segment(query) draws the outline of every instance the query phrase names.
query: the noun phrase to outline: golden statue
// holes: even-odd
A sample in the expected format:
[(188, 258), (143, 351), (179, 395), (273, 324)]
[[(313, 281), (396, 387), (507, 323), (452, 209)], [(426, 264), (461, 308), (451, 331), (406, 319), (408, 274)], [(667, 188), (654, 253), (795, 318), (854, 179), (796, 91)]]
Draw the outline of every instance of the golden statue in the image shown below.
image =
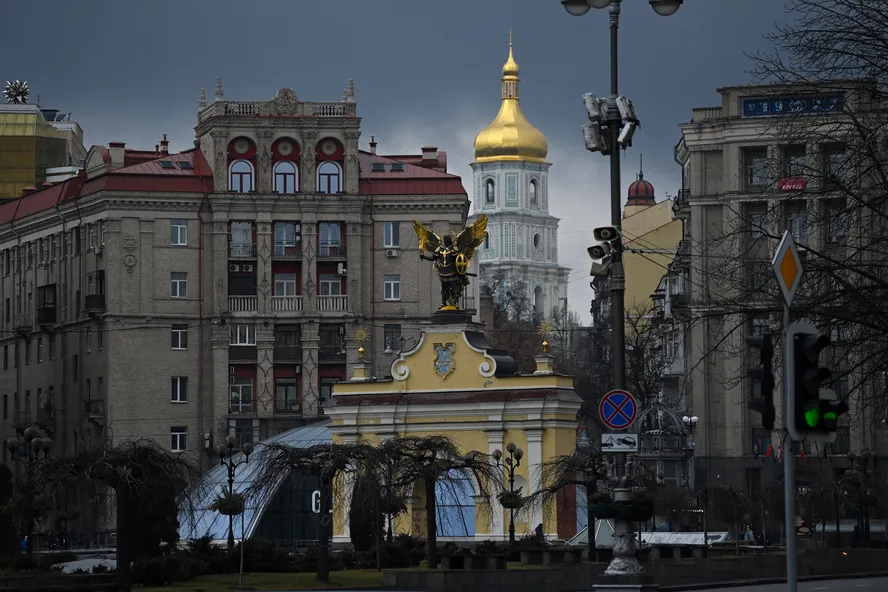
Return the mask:
[[(419, 222), (414, 219), (414, 228), (419, 240), (420, 259), (432, 262), (438, 274), (441, 285), (442, 306), (438, 310), (460, 310), (459, 301), (464, 289), (469, 284), (468, 269), (477, 249), (483, 242), (487, 234), (487, 216), (482, 214), (473, 224), (463, 230), (454, 240), (451, 233), (444, 235), (443, 239)], [(425, 256), (423, 251), (428, 251), (432, 256)]]

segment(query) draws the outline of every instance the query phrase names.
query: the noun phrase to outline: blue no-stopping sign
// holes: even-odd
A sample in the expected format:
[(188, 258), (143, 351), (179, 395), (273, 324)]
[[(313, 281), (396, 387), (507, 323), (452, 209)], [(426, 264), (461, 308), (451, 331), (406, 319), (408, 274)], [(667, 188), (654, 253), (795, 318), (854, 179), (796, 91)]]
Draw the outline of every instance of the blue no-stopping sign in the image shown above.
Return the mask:
[(636, 400), (629, 392), (622, 390), (613, 390), (603, 396), (599, 405), (599, 412), (602, 422), (608, 427), (614, 430), (624, 430), (629, 428), (636, 418), (638, 407)]

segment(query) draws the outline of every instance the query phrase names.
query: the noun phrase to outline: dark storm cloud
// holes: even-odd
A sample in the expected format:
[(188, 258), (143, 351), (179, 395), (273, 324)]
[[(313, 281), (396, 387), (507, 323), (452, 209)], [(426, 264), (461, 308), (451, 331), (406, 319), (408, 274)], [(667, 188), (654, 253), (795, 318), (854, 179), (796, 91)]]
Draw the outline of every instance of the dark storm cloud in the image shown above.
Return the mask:
[[(469, 179), (473, 135), (496, 115), (499, 97), (499, 70), (507, 55), (508, 28), (514, 28), (515, 55), (522, 72), (521, 100), (526, 116), (550, 141), (552, 212), (563, 217), (560, 256), (562, 264), (572, 267), (571, 300), (582, 313), (589, 295), (585, 249), (591, 239), (591, 227), (608, 219), (606, 160), (584, 152), (580, 130), (585, 118), (580, 97), (585, 92), (609, 92), (608, 20), (606, 11), (593, 11), (579, 18), (569, 16), (555, 0), (341, 0), (337, 1), (273, 0), (152, 1), (86, 0), (75, 3), (31, 0), (4, 4), (5, 30), (0, 40), (0, 79), (27, 79), (43, 105), (73, 112), (92, 144), (120, 140), (134, 147), (151, 147), (167, 132), (176, 150), (190, 147), (200, 87), (206, 88), (211, 101), (215, 76), (223, 76), (226, 99), (269, 99), (279, 87), (292, 87), (303, 100), (338, 100), (349, 78), (355, 79), (359, 113), (363, 118), (363, 143), (376, 134), (381, 151), (413, 151), (430, 142), (449, 152), (452, 171)], [(678, 189), (681, 175), (672, 161), (672, 149), (679, 136), (677, 124), (689, 120), (692, 107), (718, 104), (717, 87), (748, 82), (746, 52), (764, 46), (760, 36), (785, 15), (779, 0), (688, 0), (675, 16), (659, 18), (644, 0), (624, 0), (620, 41), (621, 92), (634, 100), (643, 125), (624, 161), (624, 180), (629, 183), (637, 172), (638, 154), (644, 152), (646, 178), (655, 184), (659, 197)]]

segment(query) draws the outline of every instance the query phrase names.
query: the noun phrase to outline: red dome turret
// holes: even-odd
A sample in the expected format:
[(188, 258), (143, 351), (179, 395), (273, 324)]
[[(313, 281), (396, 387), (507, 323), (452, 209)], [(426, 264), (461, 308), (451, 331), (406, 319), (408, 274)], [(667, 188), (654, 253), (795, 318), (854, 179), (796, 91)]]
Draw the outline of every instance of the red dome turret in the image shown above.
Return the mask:
[(639, 174), (636, 181), (631, 184), (628, 189), (627, 200), (626, 206), (632, 206), (649, 207), (656, 204), (654, 186), (649, 182), (644, 180), (643, 173), (640, 166)]

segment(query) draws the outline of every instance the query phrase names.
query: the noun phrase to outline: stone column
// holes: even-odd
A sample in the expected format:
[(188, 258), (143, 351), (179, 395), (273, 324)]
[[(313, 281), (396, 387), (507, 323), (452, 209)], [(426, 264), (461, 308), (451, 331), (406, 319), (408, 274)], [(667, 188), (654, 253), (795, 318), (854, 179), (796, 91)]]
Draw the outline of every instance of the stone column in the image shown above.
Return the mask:
[(257, 147), (257, 174), (255, 187), (258, 194), (267, 194), (271, 193), (273, 189), (272, 176), (272, 160), (271, 147), (273, 132), (270, 130), (259, 130), (257, 133), (259, 141)]
[(318, 359), (319, 351), (319, 326), (314, 320), (301, 324), (302, 353), (303, 357), (301, 374), (302, 384), (302, 402), (303, 416), (307, 418), (316, 417), (320, 411), (319, 401)]
[[(528, 449), (525, 456), (526, 460), (526, 473), (529, 492), (534, 492), (538, 491), (542, 488), (540, 470), (540, 466), (543, 461), (542, 445), (543, 429), (531, 429), (525, 431)], [(541, 509), (535, 505), (528, 511), (528, 529), (532, 532), (538, 524), (543, 523), (543, 517)], [(546, 533), (546, 537), (552, 537), (557, 538), (557, 528), (555, 533)]]
[(209, 378), (210, 392), (208, 399), (212, 417), (210, 423), (213, 433), (213, 446), (223, 442), (228, 433), (229, 400), (230, 396), (229, 387), (228, 350), (230, 338), (230, 329), (228, 324), (222, 325), (221, 323), (212, 325), (211, 346), (211, 373)]
[(273, 416), (274, 410), (274, 380), (273, 376), (274, 332), (273, 325), (256, 324), (257, 353), (255, 406), (257, 414), (260, 419), (267, 419)]
[(358, 140), (361, 132), (357, 131), (349, 131), (345, 133), (345, 144), (344, 148), (345, 152), (344, 173), (344, 192), (353, 195), (359, 193), (359, 170), (358, 147)]
[(221, 211), (213, 213), (212, 226), (212, 231), (207, 247), (211, 252), (211, 259), (213, 263), (212, 276), (215, 285), (207, 284), (206, 293), (210, 298), (210, 305), (208, 310), (212, 316), (218, 316), (223, 312), (229, 310), (227, 285), (228, 273), (228, 262), (229, 234), (227, 204), (219, 204)]
[[(492, 517), (491, 521), (489, 538), (492, 540), (502, 540), (507, 538), (504, 519), (504, 509), (496, 497), (502, 492), (501, 488), (492, 485), (490, 488), (490, 509)], [(504, 447), (503, 440), (504, 436), (502, 431), (494, 431), (492, 432), (485, 432), (488, 442), (488, 454), (493, 454), (495, 450), (503, 451)]]
[(224, 131), (214, 131), (210, 133), (213, 142), (213, 156), (211, 163), (213, 170), (214, 187), (217, 192), (225, 192), (229, 191), (227, 166), (228, 132)]
[(317, 315), (317, 295), (318, 291), (317, 264), (318, 246), (317, 225), (314, 214), (307, 213), (303, 216), (302, 225), (302, 244), (303, 254), (301, 270), (301, 281), (303, 301), (303, 314), (310, 318)]
[(317, 189), (317, 184), (315, 174), (315, 168), (316, 164), (315, 151), (318, 138), (318, 134), (316, 130), (304, 130), (301, 136), (301, 154), (302, 158), (301, 179), (301, 188), (303, 193), (315, 193)]
[(256, 273), (257, 283), (257, 307), (259, 315), (267, 315), (271, 310), (271, 300), (273, 280), (271, 258), (273, 246), (271, 214), (267, 212), (259, 212), (256, 229), (257, 265)]

